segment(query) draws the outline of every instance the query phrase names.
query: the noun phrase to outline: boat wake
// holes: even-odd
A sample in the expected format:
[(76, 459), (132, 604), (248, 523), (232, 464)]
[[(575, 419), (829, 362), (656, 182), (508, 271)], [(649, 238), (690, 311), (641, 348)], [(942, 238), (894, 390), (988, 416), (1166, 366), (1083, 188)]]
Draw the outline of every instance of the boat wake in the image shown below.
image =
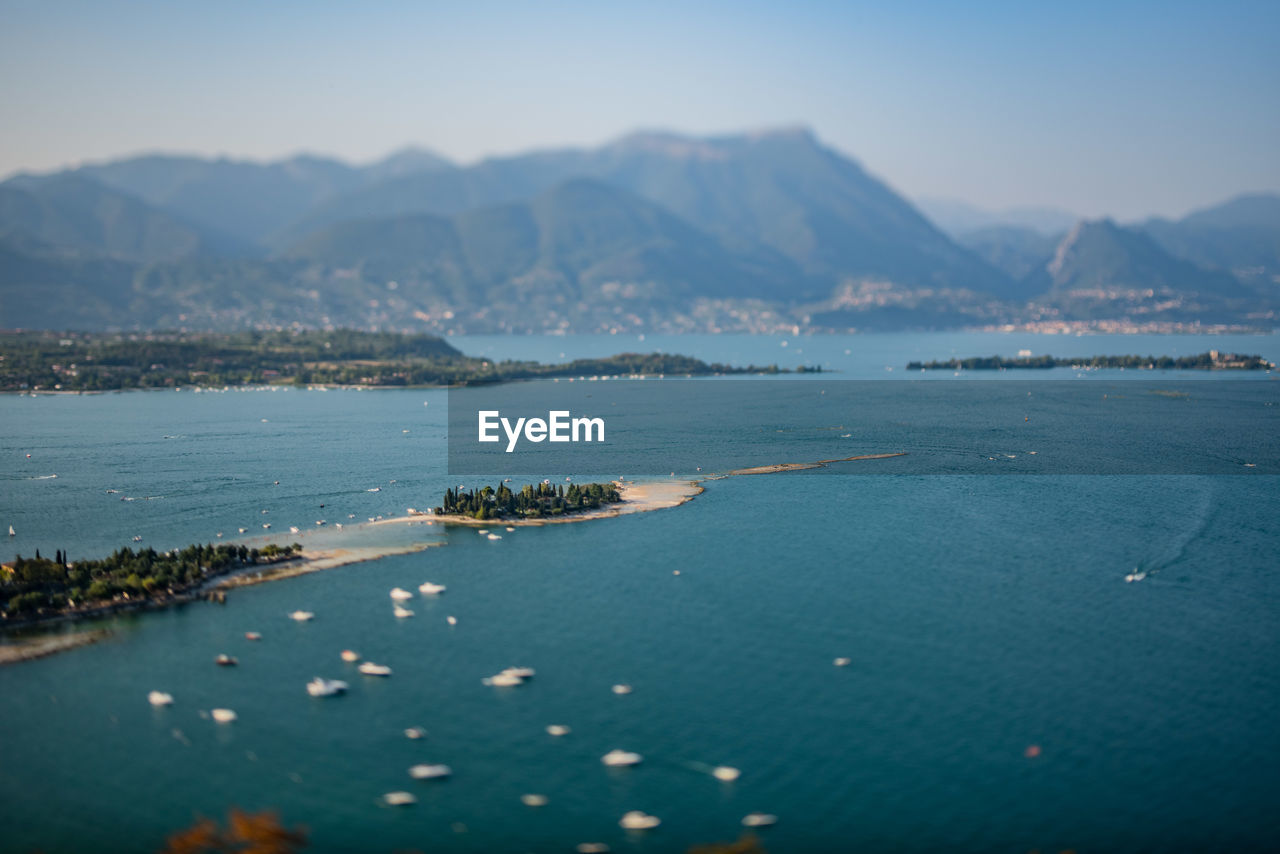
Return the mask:
[(1204, 534), (1212, 524), (1216, 517), (1219, 504), (1214, 499), (1213, 483), (1205, 483), (1203, 488), (1199, 491), (1190, 524), (1174, 536), (1165, 541), (1167, 545), (1166, 554), (1141, 560), (1125, 577), (1125, 581), (1129, 583), (1145, 580), (1179, 564), (1187, 558), (1189, 545)]

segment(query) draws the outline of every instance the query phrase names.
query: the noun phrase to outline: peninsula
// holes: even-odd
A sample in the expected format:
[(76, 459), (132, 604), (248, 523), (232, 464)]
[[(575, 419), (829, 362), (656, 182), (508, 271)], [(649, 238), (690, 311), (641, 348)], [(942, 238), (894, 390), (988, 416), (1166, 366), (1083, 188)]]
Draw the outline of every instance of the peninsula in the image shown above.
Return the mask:
[(959, 358), (926, 362), (912, 361), (907, 364), (907, 370), (986, 370), (1067, 368), (1084, 369), (1113, 368), (1143, 370), (1271, 370), (1276, 366), (1258, 355), (1239, 355), (1212, 350), (1207, 352), (1190, 356), (1105, 356), (1058, 358), (1049, 355), (1008, 358), (999, 356)]
[(177, 551), (159, 552), (152, 548), (137, 550), (122, 548), (105, 558), (71, 562), (60, 549), (53, 558), (16, 556), (13, 562), (0, 567), (0, 629), (54, 619), (102, 616), (116, 611), (166, 606), (192, 600), (194, 594), (210, 580), (249, 568), (286, 562), (300, 556), (303, 546), (268, 544), (258, 548), (242, 544), (192, 545)]
[(0, 333), (0, 391), (55, 393), (191, 387), (215, 388), (266, 385), (314, 385), (383, 388), (491, 383), (531, 379), (586, 376), (702, 376), (724, 374), (774, 374), (788, 372), (775, 365), (736, 367), (673, 354), (632, 353), (553, 364), (525, 361), (494, 361), (464, 355), (442, 338), (421, 334), (377, 333), (352, 330), (304, 331), (289, 330), (230, 333), (127, 333), (108, 334), (32, 332)]

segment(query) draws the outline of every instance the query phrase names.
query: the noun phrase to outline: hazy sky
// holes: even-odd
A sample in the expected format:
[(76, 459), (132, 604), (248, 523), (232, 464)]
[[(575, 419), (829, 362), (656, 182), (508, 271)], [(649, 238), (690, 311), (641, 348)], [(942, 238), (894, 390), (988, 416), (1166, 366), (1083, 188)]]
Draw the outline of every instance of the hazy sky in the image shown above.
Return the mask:
[(1280, 3), (805, 3), (497, 3), (157, 2), (0, 1), (0, 175), (146, 151), (195, 152), (267, 160), (303, 150), (366, 161), (410, 142), (463, 161), (536, 147), (597, 144), (639, 127), (704, 133), (801, 123), (909, 196), (952, 197), (990, 208), (1018, 205), (1060, 206), (1085, 215), (1176, 214), (1244, 191), (1280, 189)]

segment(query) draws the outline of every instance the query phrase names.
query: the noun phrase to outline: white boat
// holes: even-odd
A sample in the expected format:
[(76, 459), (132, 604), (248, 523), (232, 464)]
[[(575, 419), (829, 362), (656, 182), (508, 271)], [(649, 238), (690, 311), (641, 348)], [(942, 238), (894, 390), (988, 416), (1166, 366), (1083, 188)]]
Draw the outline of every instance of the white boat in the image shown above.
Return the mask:
[(296, 526), (291, 526), (290, 528), (290, 532), (296, 534), (300, 533), (300, 529)]
[(611, 690), (617, 695), (623, 695), (630, 694), (633, 689), (629, 684), (614, 684)]
[(394, 606), (393, 611), (394, 616), (401, 619), (414, 617), (415, 613), (410, 609), (405, 608), (397, 604)]
[(337, 695), (345, 692), (349, 687), (346, 682), (338, 680), (327, 680), (320, 677), (318, 677), (307, 683), (306, 689), (309, 694), (314, 697), (324, 697)]
[(423, 738), (427, 735), (427, 731), (423, 728), (419, 727), (413, 727), (405, 729), (404, 733), (406, 737), (413, 740), (417, 740)]
[(771, 826), (777, 823), (778, 819), (776, 815), (759, 813), (751, 813), (744, 817), (741, 822), (744, 827), (766, 827)]
[(360, 664), (357, 669), (361, 673), (365, 675), (385, 677), (389, 677), (392, 673), (392, 669), (388, 666), (367, 661)]
[(568, 734), (571, 732), (571, 728), (566, 725), (550, 725), (545, 728), (547, 733), (553, 736), (560, 737)]
[(522, 803), (530, 807), (540, 807), (544, 806), (548, 803), (548, 799), (545, 795), (537, 794), (522, 794), (521, 799)]
[(661, 821), (658, 817), (646, 814), (642, 811), (631, 811), (623, 815), (619, 823), (622, 828), (630, 830), (646, 830), (654, 828), (660, 825)]
[(723, 782), (731, 782), (735, 781), (739, 778), (741, 773), (739, 769), (729, 766), (719, 766), (713, 769), (712, 774), (715, 778)]
[(298, 610), (289, 614), (290, 619), (300, 622), (310, 621), (315, 617), (314, 613), (302, 610)]
[(233, 722), (237, 719), (237, 715), (233, 710), (222, 708), (214, 708), (210, 713), (214, 721), (221, 723), (228, 723)]
[(456, 626), (458, 622), (455, 616), (449, 615), (446, 619), (450, 626)]
[(173, 705), (173, 698), (171, 694), (153, 689), (148, 695), (148, 701), (151, 705), (159, 707)]
[(403, 791), (397, 791), (384, 794), (382, 798), (383, 802), (389, 806), (403, 806), (412, 805), (417, 802), (416, 796), (411, 793)]
[(500, 535), (492, 533), (487, 534), (487, 539), (491, 541), (500, 540), (503, 538)]
[(834, 666), (841, 667), (848, 667), (851, 663), (851, 659), (846, 657), (836, 657), (833, 662)]
[(407, 600), (412, 598), (412, 593), (399, 587), (391, 589), (389, 596), (394, 600), (401, 601)]
[(11, 537), (16, 536), (16, 534), (15, 530), (12, 525), (10, 525), (8, 531), (8, 535)]
[(503, 673), (483, 679), (482, 683), (487, 686), (504, 687), (511, 687), (518, 686), (523, 684), (523, 679), (517, 676), (514, 676)]
[(436, 584), (429, 582), (423, 582), (418, 588), (420, 593), (424, 595), (437, 595), (446, 591), (447, 587), (444, 585)]
[(516, 530), (514, 526), (508, 526), (504, 529), (508, 532), (513, 532)]
[(416, 779), (440, 779), (449, 777), (452, 773), (452, 769), (448, 765), (440, 764), (421, 764), (410, 767), (409, 771), (410, 776)]
[(576, 846), (575, 851), (579, 854), (608, 854), (611, 850), (607, 844), (603, 843), (581, 843)]
[(600, 760), (604, 765), (612, 767), (624, 767), (636, 765), (643, 761), (643, 757), (639, 754), (615, 749), (604, 755)]
[(534, 677), (536, 672), (533, 668), (525, 667), (511, 667), (503, 670), (501, 675), (513, 676), (522, 679), (530, 679)]
[(360, 657), (358, 653), (352, 650), (347, 649), (342, 651), (340, 655), (343, 661), (351, 663), (358, 661)]

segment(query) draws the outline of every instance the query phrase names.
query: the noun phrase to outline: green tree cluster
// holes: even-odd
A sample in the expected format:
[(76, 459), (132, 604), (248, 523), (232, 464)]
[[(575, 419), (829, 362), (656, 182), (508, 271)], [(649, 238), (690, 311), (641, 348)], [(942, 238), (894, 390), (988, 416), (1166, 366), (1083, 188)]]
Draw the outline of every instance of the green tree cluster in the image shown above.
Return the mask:
[(286, 559), (301, 551), (301, 545), (295, 544), (283, 546), (271, 544), (259, 549), (233, 544), (197, 544), (169, 552), (158, 552), (153, 548), (139, 549), (123, 548), (102, 559), (67, 562), (59, 549), (54, 560), (37, 556), (31, 560), (18, 555), (11, 565), (0, 571), (0, 604), (7, 615), (29, 614), (43, 610), (82, 606), (126, 595), (130, 597), (154, 597), (181, 593), (206, 580), (243, 567)]
[(517, 493), (501, 483), (496, 490), (488, 485), (479, 490), (466, 491), (447, 489), (441, 505), (435, 508), (437, 515), (463, 515), (482, 520), (493, 518), (498, 519), (512, 516), (533, 518), (568, 514), (598, 508), (604, 504), (621, 502), (621, 497), (615, 485), (594, 483), (580, 485), (572, 482), (568, 487), (543, 482), (535, 485), (525, 485)]

